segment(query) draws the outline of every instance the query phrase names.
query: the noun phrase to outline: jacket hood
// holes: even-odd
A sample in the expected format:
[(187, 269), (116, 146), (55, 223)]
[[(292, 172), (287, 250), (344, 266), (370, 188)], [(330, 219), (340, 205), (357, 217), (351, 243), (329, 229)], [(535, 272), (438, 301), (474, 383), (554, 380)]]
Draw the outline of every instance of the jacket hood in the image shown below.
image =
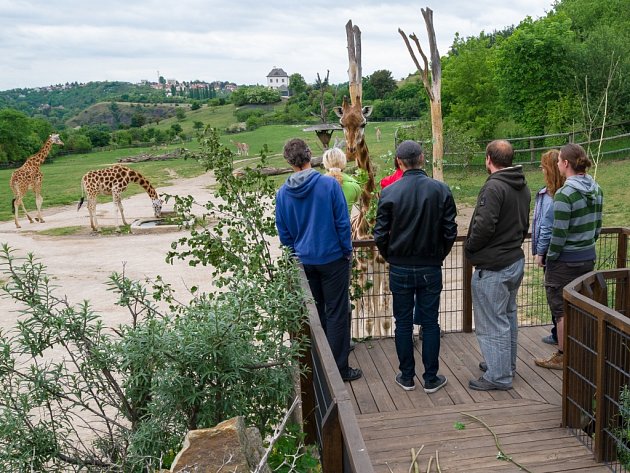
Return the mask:
[(597, 194), (597, 189), (598, 185), (590, 175), (585, 174), (583, 175), (577, 175), (569, 177), (565, 180), (565, 185), (570, 187), (582, 194), (589, 203), (595, 201)]
[(294, 197), (300, 199), (306, 198), (310, 193), (318, 181), (322, 176), (317, 170), (311, 168), (293, 173), (287, 180), (285, 184), (287, 192)]
[(497, 179), (506, 183), (512, 187), (517, 190), (521, 190), (527, 185), (524, 173), (523, 172), (522, 166), (518, 165), (519, 166), (508, 167), (495, 172), (487, 179)]

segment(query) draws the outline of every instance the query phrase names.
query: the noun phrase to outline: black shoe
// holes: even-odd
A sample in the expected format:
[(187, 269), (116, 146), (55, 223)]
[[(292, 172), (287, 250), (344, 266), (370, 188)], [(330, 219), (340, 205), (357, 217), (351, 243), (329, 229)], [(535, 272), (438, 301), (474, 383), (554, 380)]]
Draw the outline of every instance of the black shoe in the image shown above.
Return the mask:
[(348, 382), (356, 380), (362, 377), (362, 371), (363, 370), (354, 368), (348, 367), (346, 371), (341, 375), (342, 379), (344, 382)]
[(437, 375), (433, 381), (429, 382), (425, 382), (424, 387), (424, 391), (427, 393), (433, 393), (437, 391), (443, 387), (447, 384), (447, 378), (442, 375)]
[(402, 378), (402, 374), (398, 374), (395, 380), (398, 385), (403, 389), (407, 391), (410, 391), (415, 390), (415, 383), (413, 379), (404, 379)]
[[(478, 366), (479, 368), (482, 372), (486, 372), (487, 370), (487, 364), (485, 361), (481, 361)], [(512, 369), (513, 373), (516, 373), (516, 368), (514, 368)]]
[(482, 377), (478, 379), (469, 381), (469, 388), (475, 390), (482, 391), (501, 390), (506, 391), (512, 389), (512, 386), (506, 386), (493, 383), (489, 381)]
[(552, 345), (558, 345), (558, 341), (552, 337), (554, 336), (550, 334), (551, 335), (546, 336), (542, 338), (542, 342)]

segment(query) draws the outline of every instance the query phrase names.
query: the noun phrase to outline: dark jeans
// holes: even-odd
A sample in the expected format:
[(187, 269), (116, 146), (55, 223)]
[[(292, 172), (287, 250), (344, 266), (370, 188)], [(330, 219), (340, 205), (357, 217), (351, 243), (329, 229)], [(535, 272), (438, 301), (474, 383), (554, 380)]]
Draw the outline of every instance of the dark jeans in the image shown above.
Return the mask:
[(440, 266), (402, 266), (390, 265), (390, 287), (393, 297), (393, 312), (395, 320), (395, 343), (399, 362), (399, 366), (403, 379), (412, 379), (415, 375), (415, 365), (413, 339), (414, 305), (416, 309), (416, 317), (422, 328), (423, 337), (422, 350), (422, 358), (424, 369), (423, 379), (425, 383), (434, 381), (439, 370), (440, 328), (438, 320), (440, 297), (442, 286), (442, 272)]
[(348, 320), (349, 294), (349, 264), (347, 258), (342, 258), (333, 262), (321, 265), (303, 265), (315, 303), (323, 329), (326, 334), (331, 350), (341, 374), (345, 374), (348, 368), (348, 359), (350, 339), (350, 334)]

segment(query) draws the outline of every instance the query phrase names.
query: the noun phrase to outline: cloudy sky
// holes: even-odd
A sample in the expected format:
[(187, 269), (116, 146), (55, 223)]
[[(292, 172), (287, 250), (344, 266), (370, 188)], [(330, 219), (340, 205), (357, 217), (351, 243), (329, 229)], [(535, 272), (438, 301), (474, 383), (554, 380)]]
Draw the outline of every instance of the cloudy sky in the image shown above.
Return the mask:
[(242, 84), (265, 83), (267, 75), (274, 66), (281, 67), (289, 74), (298, 72), (310, 83), (329, 69), (332, 83), (348, 81), (345, 23), (350, 19), (362, 30), (363, 76), (380, 69), (389, 69), (397, 80), (415, 69), (397, 29), (401, 27), (406, 33), (416, 32), (428, 51), (427, 35), (420, 9), (428, 5), (433, 11), (439, 52), (446, 55), (456, 32), (465, 37), (517, 24), (527, 16), (538, 18), (551, 9), (552, 0), (425, 0), (420, 2), (407, 0), (354, 0), (180, 0), (169, 2), (160, 0), (0, 0), (0, 90), (22, 87), (34, 87), (60, 83), (111, 80), (138, 82), (143, 79), (157, 80), (157, 74), (180, 80), (227, 80)]

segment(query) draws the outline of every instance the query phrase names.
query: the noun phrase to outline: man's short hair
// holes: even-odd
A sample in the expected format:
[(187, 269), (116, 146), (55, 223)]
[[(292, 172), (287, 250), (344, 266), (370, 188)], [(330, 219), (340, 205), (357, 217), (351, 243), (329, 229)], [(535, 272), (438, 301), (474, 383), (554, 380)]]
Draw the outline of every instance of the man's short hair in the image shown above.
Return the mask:
[(292, 166), (301, 168), (311, 160), (311, 151), (307, 144), (301, 139), (292, 139), (285, 144), (283, 153), (286, 161)]
[(486, 155), (495, 166), (500, 168), (504, 168), (512, 166), (514, 154), (513, 146), (507, 140), (494, 140), (487, 145), (486, 150)]
[(422, 149), (419, 143), (411, 140), (406, 140), (401, 143), (396, 150), (396, 157), (402, 160), (407, 168), (411, 168), (418, 167), (421, 163)]

